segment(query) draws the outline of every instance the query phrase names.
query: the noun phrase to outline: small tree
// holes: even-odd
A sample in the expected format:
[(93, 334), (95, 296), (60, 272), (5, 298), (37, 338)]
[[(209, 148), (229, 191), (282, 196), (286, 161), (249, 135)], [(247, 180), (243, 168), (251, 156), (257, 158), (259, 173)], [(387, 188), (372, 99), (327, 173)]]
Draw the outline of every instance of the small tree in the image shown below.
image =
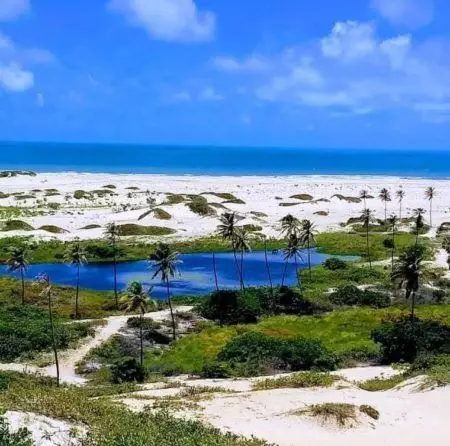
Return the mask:
[(420, 230), (424, 228), (424, 221), (423, 216), (425, 212), (425, 210), (421, 208), (418, 208), (413, 211), (414, 212), (415, 220), (415, 224), (416, 241), (415, 243), (417, 247)]
[(288, 214), (280, 220), (281, 226), (281, 234), (285, 236), (288, 240), (292, 235), (297, 235), (299, 231), (300, 227), (300, 221), (295, 217), (290, 214)]
[(285, 265), (283, 273), (281, 287), (283, 287), (287, 269), (288, 262), (293, 259), (295, 263), (295, 268), (297, 280), (298, 285), (300, 286), (300, 279), (298, 273), (298, 265), (297, 263), (298, 259), (302, 259), (300, 249), (300, 244), (297, 235), (291, 233), (287, 247), (284, 250), (284, 255)]
[(433, 198), (435, 197), (436, 193), (436, 191), (434, 187), (428, 187), (425, 192), (425, 198), (428, 199), (428, 200), (430, 204), (429, 210), (430, 220), (430, 227), (432, 227), (432, 210)]
[(367, 208), (366, 201), (369, 197), (368, 191), (366, 190), (361, 190), (359, 196), (359, 198), (363, 200), (364, 206), (364, 208)]
[(15, 247), (10, 247), (10, 256), (6, 262), (8, 266), (8, 270), (13, 272), (20, 271), (22, 290), (21, 296), (23, 305), (25, 302), (25, 281), (24, 276), (29, 264), (27, 257), (27, 251), (25, 247), (21, 246)]
[(363, 226), (366, 230), (366, 252), (368, 259), (370, 268), (372, 267), (371, 260), (370, 252), (369, 237), (369, 232), (370, 224), (373, 219), (373, 215), (371, 210), (366, 208), (363, 211), (360, 218), (361, 218), (363, 225)]
[(306, 246), (307, 250), (308, 261), (309, 277), (310, 281), (312, 279), (311, 260), (311, 245), (315, 244), (315, 233), (316, 233), (314, 224), (309, 220), (306, 219), (301, 222), (300, 234), (299, 235), (299, 240), (302, 246)]
[(393, 214), (389, 219), (388, 221), (391, 228), (392, 233), (392, 237), (391, 258), (391, 267), (392, 273), (394, 270), (394, 259), (396, 244), (395, 236), (396, 232), (397, 221), (397, 217)]
[(405, 196), (405, 192), (401, 187), (400, 189), (396, 191), (396, 196), (398, 200), (399, 204), (399, 219), (401, 222), (402, 216), (402, 208), (403, 200)]
[(386, 225), (387, 221), (387, 202), (392, 200), (391, 199), (390, 193), (386, 188), (382, 188), (379, 194), (379, 197), (384, 204), (385, 208), (384, 212), (385, 216), (384, 221)]
[(119, 308), (119, 302), (117, 280), (117, 256), (118, 252), (117, 245), (119, 239), (120, 233), (119, 227), (113, 222), (108, 224), (105, 230), (105, 235), (106, 239), (112, 248), (113, 252), (113, 262), (114, 284), (114, 291), (116, 306), (116, 308)]
[(81, 267), (87, 263), (86, 254), (85, 250), (80, 244), (79, 240), (76, 240), (74, 244), (70, 245), (66, 253), (66, 261), (71, 264), (75, 266), (77, 269), (76, 296), (75, 294), (75, 311), (74, 313), (76, 320), (79, 316), (79, 298), (80, 276), (80, 271)]
[(244, 229), (246, 228), (241, 227), (236, 230), (235, 237), (233, 241), (234, 246), (236, 251), (240, 252), (240, 272), (241, 288), (245, 290), (244, 271), (244, 252), (251, 252), (250, 239), (249, 232)]

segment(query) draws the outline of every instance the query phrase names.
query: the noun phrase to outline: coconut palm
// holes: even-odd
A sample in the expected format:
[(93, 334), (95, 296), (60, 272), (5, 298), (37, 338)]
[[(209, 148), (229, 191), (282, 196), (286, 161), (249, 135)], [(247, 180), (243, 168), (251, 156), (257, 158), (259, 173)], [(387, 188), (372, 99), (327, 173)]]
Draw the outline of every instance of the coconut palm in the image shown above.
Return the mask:
[(369, 237), (369, 232), (370, 224), (373, 219), (373, 214), (371, 210), (367, 208), (365, 209), (364, 209), (360, 217), (361, 220), (363, 224), (363, 226), (366, 230), (366, 253), (368, 258), (369, 264), (370, 269), (371, 267), (371, 258), (370, 254)]
[(104, 234), (113, 251), (113, 263), (114, 285), (114, 291), (116, 306), (118, 309), (119, 305), (118, 291), (117, 280), (117, 253), (118, 255), (117, 244), (119, 239), (120, 233), (119, 227), (114, 222), (107, 224)]
[(401, 187), (400, 189), (396, 191), (396, 196), (399, 202), (399, 219), (401, 222), (402, 216), (402, 206), (403, 200), (405, 196), (405, 192)]
[(429, 200), (430, 204), (429, 212), (430, 218), (430, 227), (432, 227), (432, 208), (433, 198), (435, 197), (436, 191), (434, 187), (428, 187), (425, 192), (425, 198), (427, 198)]
[(125, 306), (125, 312), (139, 312), (140, 326), (140, 364), (143, 365), (144, 358), (143, 339), (143, 321), (144, 315), (148, 310), (150, 306), (155, 310), (157, 307), (157, 302), (149, 298), (152, 289), (145, 290), (142, 283), (137, 281), (133, 281), (127, 287), (125, 299), (122, 301)]
[(414, 319), (416, 294), (419, 288), (422, 265), (421, 266), (422, 258), (422, 250), (413, 246), (406, 250), (399, 258), (395, 265), (394, 270), (391, 275), (391, 281), (399, 282), (400, 286), (405, 288), (405, 296), (407, 300), (411, 298), (411, 311), (410, 315), (412, 322)]
[(424, 226), (424, 222), (423, 215), (424, 215), (426, 211), (422, 208), (416, 208), (418, 209), (414, 209), (413, 214), (415, 218), (415, 223), (416, 243), (415, 241), (416, 247), (418, 243), (418, 239), (420, 231)]
[(300, 227), (300, 221), (295, 217), (290, 214), (288, 214), (280, 220), (281, 224), (281, 233), (289, 239), (292, 235), (297, 235)]
[(386, 225), (387, 221), (387, 202), (392, 200), (391, 199), (390, 193), (387, 188), (382, 188), (379, 194), (380, 201), (384, 202), (385, 210), (385, 217), (384, 221)]
[(212, 253), (213, 270), (214, 274), (215, 282), (216, 291), (219, 291), (218, 278), (217, 274), (217, 270), (216, 261), (215, 252)]
[(245, 288), (244, 275), (244, 252), (251, 252), (251, 248), (250, 244), (251, 240), (250, 238), (250, 234), (244, 227), (239, 227), (236, 231), (234, 240), (233, 242), (235, 250), (240, 253), (240, 264), (241, 282), (241, 286), (243, 290)]
[(268, 259), (267, 241), (267, 237), (264, 235), (263, 234), (264, 240), (264, 247), (265, 261), (266, 269), (268, 277), (271, 294), (273, 293), (273, 285), (271, 272), (270, 265)]
[(172, 325), (173, 339), (176, 340), (176, 327), (170, 293), (170, 278), (174, 277), (177, 272), (177, 265), (182, 262), (178, 259), (179, 253), (172, 251), (168, 245), (163, 243), (159, 243), (154, 253), (150, 255), (149, 260), (152, 264), (154, 269), (156, 270), (152, 278), (153, 279), (159, 275), (161, 277), (161, 281), (166, 284), (167, 295), (167, 299), (170, 311)]
[(234, 212), (226, 212), (219, 217), (220, 223), (217, 228), (217, 232), (224, 241), (228, 241), (231, 245), (233, 252), (235, 264), (239, 280), (242, 287), (242, 276), (237, 258), (235, 243), (236, 232), (238, 227), (237, 225), (243, 218), (239, 216)]
[(49, 320), (51, 333), (52, 347), (53, 350), (56, 369), (56, 374), (57, 384), (58, 388), (60, 384), (60, 373), (58, 353), (54, 325), (52, 310), (52, 288), (50, 278), (48, 274), (43, 274), (38, 276), (36, 280), (37, 284), (43, 285), (43, 289), (41, 293), (41, 296), (46, 298), (48, 303)]
[(27, 257), (27, 249), (23, 246), (17, 246), (15, 247), (11, 247), (9, 251), (9, 257), (6, 263), (8, 266), (8, 270), (12, 272), (19, 271), (21, 278), (22, 291), (21, 295), (22, 303), (23, 305), (25, 302), (25, 281), (24, 276), (29, 264)]
[(79, 317), (79, 297), (80, 275), (80, 271), (81, 267), (87, 263), (86, 254), (85, 250), (80, 244), (79, 240), (76, 240), (74, 244), (70, 245), (66, 253), (66, 261), (71, 264), (77, 268), (77, 281), (76, 285), (75, 306), (75, 310), (74, 315), (76, 319)]
[(367, 190), (361, 190), (359, 196), (359, 198), (363, 200), (364, 206), (365, 209), (366, 207), (366, 201), (370, 196)]
[(398, 221), (396, 215), (392, 214), (390, 218), (389, 217), (388, 222), (391, 228), (392, 234), (392, 238), (391, 259), (391, 265), (392, 273), (394, 270), (394, 257), (396, 244), (395, 241), (395, 236), (397, 223)]
[(300, 279), (298, 273), (298, 265), (297, 260), (302, 259), (301, 254), (300, 247), (300, 243), (298, 238), (295, 233), (290, 235), (287, 247), (283, 251), (285, 264), (282, 279), (281, 285), (283, 288), (288, 264), (293, 258), (295, 263), (295, 269), (297, 278), (297, 282), (300, 287)]
[(315, 236), (314, 238), (316, 232), (314, 224), (309, 220), (306, 219), (301, 222), (299, 237), (299, 241), (302, 246), (306, 246), (307, 250), (309, 275), (310, 280), (312, 279), (311, 262), (311, 255), (310, 248), (311, 250), (311, 245), (315, 244)]

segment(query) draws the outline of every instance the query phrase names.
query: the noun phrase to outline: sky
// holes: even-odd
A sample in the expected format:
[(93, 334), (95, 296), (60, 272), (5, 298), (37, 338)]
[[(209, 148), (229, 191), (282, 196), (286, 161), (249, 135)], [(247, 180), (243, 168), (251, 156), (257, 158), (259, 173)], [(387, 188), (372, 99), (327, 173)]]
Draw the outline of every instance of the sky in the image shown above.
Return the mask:
[(336, 148), (403, 148), (450, 149), (450, 2), (446, 0), (89, 0), (66, 1), (46, 0), (0, 0), (0, 140), (21, 141), (100, 142), (205, 145), (319, 147)]

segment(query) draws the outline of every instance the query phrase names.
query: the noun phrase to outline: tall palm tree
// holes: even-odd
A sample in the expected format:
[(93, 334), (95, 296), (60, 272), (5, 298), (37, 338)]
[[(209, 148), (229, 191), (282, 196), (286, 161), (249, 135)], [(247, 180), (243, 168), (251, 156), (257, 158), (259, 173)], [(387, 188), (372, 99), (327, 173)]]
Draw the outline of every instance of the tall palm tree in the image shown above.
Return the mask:
[(267, 237), (264, 235), (263, 234), (264, 240), (264, 247), (265, 261), (266, 269), (268, 277), (271, 294), (273, 293), (273, 285), (270, 266), (268, 259), (267, 241)]
[(53, 318), (52, 309), (52, 297), (51, 293), (52, 289), (50, 278), (48, 274), (43, 274), (37, 277), (37, 283), (43, 285), (43, 290), (40, 296), (47, 298), (48, 304), (49, 319), (50, 325), (52, 345), (53, 350), (56, 369), (56, 374), (57, 384), (58, 388), (60, 384), (60, 371), (58, 354), (56, 338)]
[(244, 275), (244, 252), (251, 252), (250, 239), (250, 234), (244, 227), (239, 227), (236, 231), (234, 240), (233, 241), (234, 249), (240, 253), (240, 265), (241, 285), (242, 290), (245, 288)]
[(427, 198), (429, 200), (430, 204), (429, 212), (430, 218), (430, 227), (432, 227), (432, 208), (433, 198), (435, 197), (436, 191), (434, 187), (428, 187), (425, 192), (425, 198)]
[(422, 208), (416, 208), (418, 209), (414, 209), (413, 214), (415, 217), (415, 223), (416, 241), (415, 243), (417, 247), (419, 234), (420, 230), (424, 227), (424, 222), (423, 215), (425, 214), (425, 210)]
[(119, 239), (120, 233), (119, 227), (113, 222), (107, 225), (104, 234), (113, 251), (113, 262), (114, 284), (114, 293), (115, 297), (116, 307), (117, 309), (119, 306), (119, 302), (117, 280), (117, 252), (118, 254), (117, 245)]
[(310, 280), (312, 279), (311, 262), (311, 252), (310, 254), (311, 245), (315, 243), (315, 236), (314, 238), (316, 232), (314, 224), (309, 220), (306, 219), (301, 222), (301, 226), (299, 236), (299, 241), (303, 247), (305, 244), (307, 248), (308, 262), (309, 276)]
[(177, 272), (177, 264), (181, 263), (178, 257), (180, 253), (176, 252), (173, 252), (168, 244), (160, 243), (159, 242), (154, 253), (150, 255), (149, 260), (156, 270), (152, 278), (153, 279), (159, 275), (160, 275), (162, 282), (166, 283), (167, 297), (172, 323), (173, 340), (176, 340), (176, 327), (170, 293), (170, 278), (174, 277)]
[(297, 282), (300, 287), (300, 279), (298, 273), (298, 265), (297, 260), (302, 259), (301, 254), (300, 247), (300, 243), (298, 238), (295, 233), (290, 235), (287, 247), (283, 250), (285, 264), (282, 279), (281, 286), (284, 286), (284, 282), (286, 274), (288, 262), (293, 259), (295, 263), (295, 269), (297, 278)]
[(20, 271), (22, 290), (21, 297), (23, 305), (25, 302), (25, 281), (24, 276), (29, 264), (27, 257), (27, 251), (25, 247), (22, 246), (10, 247), (10, 252), (8, 260), (7, 259), (8, 270), (13, 272)]
[(384, 221), (386, 225), (387, 221), (387, 202), (392, 200), (391, 199), (390, 193), (387, 188), (382, 188), (379, 194), (380, 201), (384, 202), (385, 210), (385, 217)]
[(414, 320), (416, 292), (418, 291), (420, 284), (420, 280), (422, 265), (421, 266), (422, 259), (422, 251), (413, 246), (406, 250), (400, 257), (397, 262), (391, 275), (391, 280), (400, 282), (400, 287), (405, 287), (405, 296), (407, 300), (411, 297), (411, 309), (410, 316), (412, 321)]
[(396, 191), (396, 196), (399, 202), (399, 218), (400, 222), (402, 218), (402, 206), (403, 200), (405, 196), (406, 195), (404, 190), (401, 187), (400, 189)]
[(75, 318), (77, 319), (79, 316), (79, 297), (80, 275), (80, 271), (81, 267), (87, 263), (86, 254), (85, 250), (77, 239), (74, 244), (70, 245), (66, 253), (66, 261), (72, 265), (76, 266), (77, 270), (76, 297), (75, 295)]
[(215, 282), (216, 291), (219, 291), (218, 278), (217, 274), (217, 270), (216, 261), (215, 253), (213, 250), (212, 256), (213, 266), (213, 270), (214, 274)]
[(281, 224), (281, 233), (289, 239), (292, 235), (297, 235), (300, 227), (300, 221), (295, 217), (290, 214), (288, 214), (280, 220)]
[(396, 215), (392, 214), (388, 221), (392, 231), (392, 238), (391, 259), (391, 267), (392, 273), (394, 270), (394, 256), (396, 247), (395, 238), (396, 229), (397, 223), (397, 219)]
[(233, 252), (235, 264), (239, 280), (242, 287), (242, 276), (237, 258), (235, 242), (236, 234), (238, 228), (237, 224), (243, 219), (234, 212), (226, 212), (219, 217), (220, 223), (217, 228), (218, 233), (224, 241), (228, 241), (231, 245)]
[(373, 219), (373, 214), (371, 210), (367, 208), (365, 209), (364, 209), (360, 217), (363, 224), (363, 226), (366, 230), (366, 252), (368, 259), (370, 268), (372, 267), (371, 260), (370, 252), (369, 239), (369, 232), (370, 224)]
[(126, 292), (126, 296), (123, 302), (125, 305), (125, 312), (139, 312), (140, 324), (140, 364), (143, 365), (144, 360), (143, 337), (143, 321), (144, 315), (148, 310), (149, 306), (152, 306), (155, 310), (157, 306), (156, 301), (149, 298), (150, 293), (152, 289), (144, 290), (143, 284), (137, 281), (133, 281), (128, 286)]
[(367, 207), (366, 202), (366, 201), (369, 197), (370, 196), (367, 190), (364, 189), (360, 191), (359, 198), (363, 200), (364, 206), (365, 209)]

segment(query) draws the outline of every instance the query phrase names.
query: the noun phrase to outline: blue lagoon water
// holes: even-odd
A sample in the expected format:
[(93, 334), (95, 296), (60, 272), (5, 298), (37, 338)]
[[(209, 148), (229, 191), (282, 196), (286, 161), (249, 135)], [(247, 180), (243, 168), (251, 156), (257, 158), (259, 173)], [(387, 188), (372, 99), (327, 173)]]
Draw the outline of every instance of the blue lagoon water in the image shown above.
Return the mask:
[[(180, 257), (182, 262), (179, 266), (179, 276), (174, 278), (171, 282), (171, 290), (173, 295), (202, 295), (215, 289), (215, 284), (212, 253), (201, 253), (199, 254), (185, 254)], [(119, 289), (124, 290), (131, 281), (141, 281), (147, 286), (153, 286), (153, 297), (166, 297), (166, 286), (157, 280), (150, 280), (153, 274), (148, 261), (123, 262), (118, 265), (118, 283)], [(88, 264), (81, 269), (80, 280), (82, 288), (98, 290), (112, 290), (114, 285), (113, 270), (112, 264)], [(26, 275), (27, 279), (33, 279), (40, 274), (44, 273), (49, 274), (53, 282), (62, 285), (75, 285), (77, 272), (75, 266), (59, 263), (51, 264), (36, 264), (29, 267)], [(246, 254), (244, 260), (244, 278), (247, 286), (258, 286), (269, 285), (264, 253), (259, 251)], [(236, 288), (240, 286), (232, 253), (218, 253), (216, 257), (216, 263), (219, 288)], [(268, 253), (273, 284), (279, 284), (283, 275), (284, 265), (282, 253)], [(295, 266), (292, 262), (287, 268), (285, 284), (292, 285), (296, 282)], [(330, 256), (312, 251), (312, 265), (318, 265)], [(0, 266), (0, 275), (7, 275), (18, 277), (18, 273), (9, 273), (5, 266)], [(298, 261), (299, 269), (307, 268), (305, 252), (302, 259)], [(344, 257), (348, 260), (357, 260), (353, 257)]]
[(85, 172), (183, 174), (200, 175), (368, 175), (388, 175), (408, 177), (450, 178), (450, 151), (436, 150), (374, 150), (338, 149), (219, 147), (199, 146), (195, 147), (159, 146), (101, 144), (14, 143), (5, 142), (0, 144), (0, 169), (24, 169), (40, 172), (78, 171)]

